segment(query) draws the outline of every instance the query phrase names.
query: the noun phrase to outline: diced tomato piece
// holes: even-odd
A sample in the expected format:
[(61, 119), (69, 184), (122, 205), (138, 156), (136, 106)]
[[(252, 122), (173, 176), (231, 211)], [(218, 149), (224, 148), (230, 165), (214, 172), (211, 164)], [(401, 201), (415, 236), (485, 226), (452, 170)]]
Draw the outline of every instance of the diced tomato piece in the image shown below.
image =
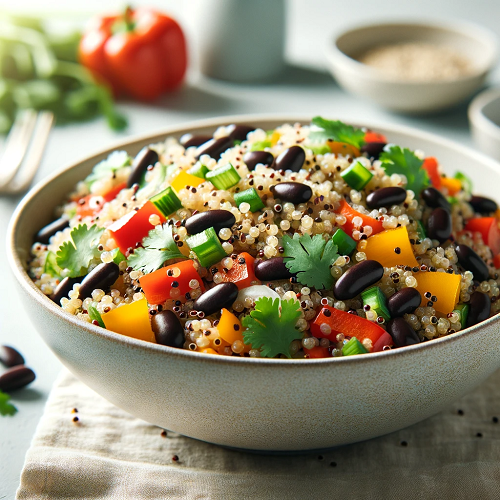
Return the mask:
[(365, 134), (364, 141), (368, 143), (370, 142), (374, 142), (387, 143), (388, 141), (385, 135), (375, 132), (371, 131), (367, 131)]
[(108, 227), (112, 237), (115, 241), (121, 252), (126, 255), (129, 248), (135, 248), (137, 243), (140, 243), (145, 236), (155, 227), (149, 221), (150, 216), (154, 214), (158, 215), (162, 224), (166, 220), (162, 213), (156, 207), (151, 201), (147, 201), (138, 211), (132, 211), (127, 214), (116, 221)]
[(481, 217), (471, 219), (467, 222), (464, 229), (471, 232), (477, 232), (481, 233), (483, 241), (491, 250), (494, 257), (500, 253), (500, 230), (498, 224), (498, 220), (494, 217)]
[(218, 272), (221, 273), (223, 282), (232, 282), (236, 284), (239, 290), (251, 286), (252, 282), (262, 283), (256, 278), (254, 271), (255, 264), (254, 263), (256, 259), (246, 252), (243, 252), (238, 255), (237, 259), (233, 260), (233, 267), (226, 273), (222, 264), (217, 265)]
[(304, 349), (305, 354), (311, 359), (322, 358), (332, 357), (329, 351), (328, 352), (328, 348), (319, 346), (316, 346), (311, 349)]
[[(370, 340), (373, 348), (379, 338), (387, 332), (377, 324), (359, 316), (327, 306), (322, 308), (317, 316), (311, 324), (310, 330), (312, 335), (318, 338), (326, 338), (335, 343), (337, 334), (342, 333), (346, 336), (351, 337), (355, 337), (361, 342), (366, 339)], [(327, 325), (326, 332), (321, 330), (321, 325)]]
[(372, 234), (378, 233), (384, 230), (382, 222), (364, 214), (362, 214), (354, 209), (343, 199), (340, 203), (340, 207), (337, 211), (337, 213), (344, 215), (347, 219), (345, 224), (342, 226), (342, 230), (352, 237), (352, 233), (355, 227), (352, 221), (354, 217), (360, 217), (363, 222), (363, 226), (372, 226)]
[(114, 200), (121, 190), (126, 188), (127, 184), (128, 183), (124, 182), (120, 184), (113, 188), (105, 194), (103, 196), (104, 201), (107, 202)]
[(429, 176), (431, 182), (433, 186), (437, 189), (441, 188), (441, 177), (439, 173), (438, 164), (437, 160), (434, 156), (425, 158), (422, 166), (427, 172)]
[[(191, 280), (197, 280), (201, 292), (205, 291), (202, 279), (197, 272), (195, 268), (192, 260), (185, 260), (157, 270), (140, 278), (139, 281), (145, 295), (149, 304), (162, 304), (167, 300), (172, 298), (183, 302), (187, 300), (185, 294), (192, 291), (190, 284)], [(178, 291), (172, 292), (174, 290)]]

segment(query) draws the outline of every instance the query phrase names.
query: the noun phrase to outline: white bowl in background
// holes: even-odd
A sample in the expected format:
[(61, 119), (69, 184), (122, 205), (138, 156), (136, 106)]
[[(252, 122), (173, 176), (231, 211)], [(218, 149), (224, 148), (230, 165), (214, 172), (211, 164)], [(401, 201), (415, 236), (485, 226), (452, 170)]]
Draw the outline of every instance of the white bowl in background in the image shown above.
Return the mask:
[[(464, 100), (481, 86), (497, 59), (497, 39), (493, 33), (477, 25), (461, 22), (423, 22), (393, 22), (368, 24), (348, 29), (335, 37), (332, 43), (328, 45), (326, 53), (329, 64), (329, 69), (340, 85), (350, 92), (366, 98), (394, 111), (420, 114), (438, 111), (455, 105)], [(374, 68), (360, 62), (356, 59), (372, 48), (382, 45), (408, 42), (423, 42), (451, 46), (456, 49), (473, 62), (475, 70), (472, 74), (451, 80), (421, 81), (416, 82), (396, 79)]]
[(495, 88), (484, 91), (474, 98), (469, 107), (468, 114), (471, 132), (473, 139), (475, 143), (481, 151), (500, 161), (500, 88)]
[[(266, 130), (284, 123), (310, 123), (310, 116), (250, 115), (217, 118), (168, 128), (155, 134), (129, 139), (101, 152), (93, 153), (45, 179), (31, 190), (20, 203), (11, 220), (8, 237), (8, 259), (28, 315), (46, 343), (71, 372), (106, 399), (134, 415), (158, 426), (201, 440), (226, 446), (264, 451), (298, 451), (327, 448), (380, 436), (418, 422), (440, 411), (477, 386), (500, 367), (500, 314), (468, 329), (431, 341), (388, 351), (341, 358), (294, 360), (231, 357), (198, 353), (147, 342), (115, 333), (82, 321), (64, 311), (41, 292), (26, 273), (25, 264), (36, 232), (53, 219), (54, 209), (61, 204), (77, 182), (89, 174), (93, 166), (115, 149), (123, 149), (133, 156), (146, 145), (164, 140), (166, 136), (181, 137), (184, 133), (211, 134), (221, 125), (232, 123), (258, 126)], [(459, 170), (474, 178), (477, 192), (499, 200), (497, 187), (500, 182), (500, 164), (488, 157), (450, 141), (408, 127), (370, 123), (359, 124), (386, 135), (389, 141), (437, 157), (450, 175)]]

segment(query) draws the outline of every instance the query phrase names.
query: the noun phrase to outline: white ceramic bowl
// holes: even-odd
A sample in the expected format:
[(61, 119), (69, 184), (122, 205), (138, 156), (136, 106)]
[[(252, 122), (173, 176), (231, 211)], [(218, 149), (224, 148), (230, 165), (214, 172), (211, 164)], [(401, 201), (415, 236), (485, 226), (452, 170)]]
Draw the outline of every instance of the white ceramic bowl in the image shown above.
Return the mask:
[[(417, 114), (432, 112), (448, 108), (464, 100), (480, 87), (496, 61), (497, 53), (497, 41), (495, 36), (487, 30), (476, 25), (461, 22), (447, 23), (428, 22), (393, 22), (364, 25), (349, 29), (336, 36), (327, 49), (326, 53), (330, 70), (340, 85), (350, 92), (368, 99), (386, 108), (397, 111)], [(471, 75), (449, 80), (421, 82), (414, 82), (395, 79), (374, 68), (355, 60), (370, 49), (376, 46), (404, 42), (423, 42), (441, 44), (454, 47), (474, 63), (475, 71)]]
[[(45, 341), (66, 367), (85, 383), (111, 402), (140, 418), (167, 429), (198, 439), (226, 446), (265, 451), (282, 451), (322, 449), (376, 437), (410, 425), (435, 414), (478, 385), (500, 366), (500, 315), (473, 327), (441, 339), (390, 351), (342, 358), (306, 360), (258, 359), (209, 355), (153, 344), (123, 336), (80, 321), (64, 312), (37, 289), (27, 275), (23, 265), (37, 230), (51, 220), (53, 211), (79, 179), (84, 178), (95, 164), (118, 146), (135, 155), (144, 145), (162, 140), (168, 135), (180, 136), (186, 132), (210, 134), (220, 125), (231, 123), (255, 124), (266, 130), (285, 122), (309, 122), (311, 117), (283, 116), (245, 116), (221, 118), (168, 129), (152, 136), (133, 139), (79, 161), (48, 178), (32, 189), (20, 204), (11, 221), (8, 239), (8, 257), (27, 312)], [(389, 141), (413, 148), (419, 148), (437, 157), (449, 168), (461, 170), (475, 178), (478, 192), (498, 199), (495, 187), (500, 181), (500, 165), (492, 160), (454, 143), (408, 128), (365, 123), (371, 128), (387, 135)]]
[(495, 88), (484, 91), (474, 98), (469, 107), (468, 113), (471, 131), (473, 139), (477, 146), (485, 153), (500, 161), (500, 88)]

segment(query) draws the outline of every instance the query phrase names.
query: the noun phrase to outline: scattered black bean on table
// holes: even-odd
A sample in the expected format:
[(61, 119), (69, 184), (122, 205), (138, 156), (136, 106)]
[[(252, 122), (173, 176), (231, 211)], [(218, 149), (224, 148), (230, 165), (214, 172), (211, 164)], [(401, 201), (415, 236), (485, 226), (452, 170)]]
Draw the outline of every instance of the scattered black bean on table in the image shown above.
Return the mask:
[(276, 159), (275, 164), (275, 170), (290, 170), (293, 172), (298, 172), (302, 167), (305, 161), (306, 157), (305, 152), (303, 148), (299, 146), (291, 146), (291, 147), (282, 152)]
[(364, 260), (348, 269), (336, 282), (333, 290), (335, 297), (339, 300), (349, 300), (360, 294), (365, 289), (374, 284), (382, 278), (384, 273), (384, 268), (378, 261), (372, 260)]
[(288, 202), (296, 204), (308, 202), (313, 193), (311, 187), (305, 184), (297, 182), (282, 182), (269, 187), (275, 197), (285, 202)]
[(5, 366), (9, 368), (19, 365), (25, 364), (24, 357), (14, 348), (3, 344), (0, 348), (0, 362)]
[(149, 166), (154, 166), (159, 160), (159, 156), (157, 152), (153, 150), (148, 147), (144, 147), (137, 155), (134, 160), (132, 166), (131, 172), (127, 181), (127, 186), (129, 189), (132, 185), (140, 183)]
[(0, 375), (0, 391), (9, 392), (22, 388), (34, 381), (36, 377), (34, 371), (24, 365), (18, 365), (8, 369)]

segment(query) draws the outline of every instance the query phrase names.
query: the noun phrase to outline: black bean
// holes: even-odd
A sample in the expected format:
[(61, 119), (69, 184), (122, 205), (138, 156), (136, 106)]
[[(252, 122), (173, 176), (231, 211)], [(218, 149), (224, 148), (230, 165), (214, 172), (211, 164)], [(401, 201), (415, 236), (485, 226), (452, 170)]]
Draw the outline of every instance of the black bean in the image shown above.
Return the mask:
[(293, 204), (305, 203), (311, 199), (312, 195), (312, 189), (308, 185), (296, 182), (283, 182), (278, 184), (271, 186), (270, 190), (272, 191), (273, 195), (283, 201), (288, 202), (295, 203)]
[(473, 273), (475, 279), (481, 282), (487, 280), (489, 277), (489, 269), (483, 260), (475, 251), (465, 244), (457, 244), (455, 250), (458, 258), (458, 262), (464, 269)]
[(195, 153), (195, 159), (199, 159), (202, 155), (206, 154), (215, 159), (218, 160), (223, 152), (232, 147), (233, 147), (233, 140), (229, 137), (225, 136), (217, 139), (211, 139), (198, 147)]
[(188, 218), (185, 223), (185, 228), (189, 234), (196, 234), (201, 232), (208, 228), (213, 227), (217, 235), (221, 228), (231, 228), (236, 222), (235, 216), (230, 212), (226, 210), (210, 210), (208, 211), (195, 214)]
[(288, 279), (294, 276), (285, 265), (285, 261), (283, 257), (274, 257), (267, 260), (262, 260), (256, 263), (254, 271), (257, 278), (264, 282), (283, 279)]
[(474, 211), (483, 214), (488, 214), (494, 212), (499, 208), (496, 202), (488, 198), (479, 196), (472, 196), (469, 202), (472, 207), (473, 207)]
[(369, 194), (366, 199), (366, 203), (369, 208), (374, 209), (384, 207), (389, 207), (393, 205), (398, 205), (404, 202), (406, 198), (407, 194), (406, 189), (399, 187), (385, 187), (377, 190)]
[(255, 130), (255, 127), (250, 126), (246, 125), (239, 125), (231, 124), (225, 129), (228, 135), (233, 141), (237, 140), (238, 141), (243, 141), (247, 139), (247, 134)]
[(67, 277), (63, 279), (55, 289), (53, 293), (50, 297), (56, 304), (60, 305), (61, 299), (68, 296), (69, 292), (73, 289), (73, 285), (82, 281), (83, 277), (71, 278)]
[(451, 216), (448, 210), (438, 207), (433, 210), (429, 217), (427, 224), (427, 233), (429, 238), (437, 240), (441, 243), (445, 242), (446, 240), (450, 238), (452, 230), (452, 223)]
[(179, 143), (186, 149), (193, 146), (197, 147), (207, 142), (214, 137), (207, 135), (194, 135), (190, 133), (186, 133), (180, 138)]
[(395, 293), (387, 300), (387, 304), (391, 317), (400, 317), (406, 314), (412, 313), (420, 306), (422, 299), (421, 294), (414, 288), (408, 287), (402, 289)]
[(48, 245), (50, 237), (68, 227), (69, 227), (69, 219), (64, 216), (52, 222), (44, 227), (36, 234), (35, 241)]
[(127, 181), (127, 186), (129, 189), (132, 185), (140, 183), (149, 166), (153, 166), (159, 161), (159, 157), (157, 152), (153, 150), (148, 147), (144, 147), (137, 155), (134, 160), (132, 165), (131, 172)]
[(364, 260), (348, 269), (336, 282), (333, 289), (335, 297), (340, 300), (345, 300), (352, 299), (364, 290), (378, 281), (383, 277), (384, 272), (384, 268), (379, 262), (372, 260)]
[(249, 170), (254, 170), (257, 164), (262, 164), (269, 167), (273, 164), (274, 160), (274, 156), (270, 152), (262, 151), (253, 151), (247, 153), (243, 156), (243, 160)]
[(0, 361), (4, 366), (8, 367), (12, 367), (18, 365), (22, 365), (26, 362), (23, 357), (17, 350), (12, 347), (3, 344), (0, 348)]
[(195, 301), (192, 308), (197, 311), (203, 311), (207, 315), (213, 314), (223, 308), (230, 307), (236, 299), (239, 291), (237, 286), (231, 282), (218, 284), (205, 292), (197, 299)]
[(304, 149), (299, 146), (292, 146), (281, 153), (276, 159), (274, 168), (277, 170), (290, 170), (293, 172), (298, 172), (302, 167), (306, 158)]
[(420, 340), (414, 329), (402, 318), (398, 317), (390, 320), (387, 324), (387, 331), (391, 336), (396, 347), (402, 347), (415, 344), (420, 343)]
[(467, 316), (466, 327), (470, 327), (487, 319), (490, 315), (491, 301), (490, 297), (487, 294), (480, 292), (475, 291), (471, 296), (469, 304), (469, 311)]
[(383, 142), (368, 142), (361, 147), (360, 151), (363, 153), (367, 153), (368, 157), (371, 158), (378, 159), (383, 150), (387, 143)]
[(151, 326), (155, 336), (156, 342), (159, 344), (178, 348), (182, 348), (185, 340), (184, 330), (176, 314), (169, 310), (165, 310), (155, 314), (151, 320)]
[(0, 391), (9, 392), (24, 387), (34, 381), (36, 377), (34, 371), (24, 365), (18, 365), (10, 368), (0, 375)]
[(115, 283), (119, 276), (119, 266), (113, 262), (102, 263), (97, 266), (83, 279), (79, 292), (79, 299), (82, 300), (91, 296), (93, 290), (98, 289), (106, 290)]
[(440, 191), (433, 187), (428, 187), (421, 192), (421, 196), (424, 201), (428, 207), (435, 208), (440, 207), (450, 211), (451, 207), (450, 204), (443, 194)]

